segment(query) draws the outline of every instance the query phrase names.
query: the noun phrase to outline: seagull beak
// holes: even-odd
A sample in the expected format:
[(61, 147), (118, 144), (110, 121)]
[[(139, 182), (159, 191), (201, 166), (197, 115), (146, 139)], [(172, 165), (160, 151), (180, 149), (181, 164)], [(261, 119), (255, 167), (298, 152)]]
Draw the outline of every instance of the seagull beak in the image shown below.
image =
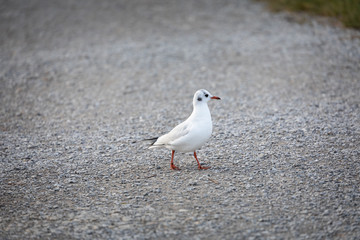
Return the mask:
[(221, 98), (216, 96), (212, 96), (211, 99), (221, 100)]

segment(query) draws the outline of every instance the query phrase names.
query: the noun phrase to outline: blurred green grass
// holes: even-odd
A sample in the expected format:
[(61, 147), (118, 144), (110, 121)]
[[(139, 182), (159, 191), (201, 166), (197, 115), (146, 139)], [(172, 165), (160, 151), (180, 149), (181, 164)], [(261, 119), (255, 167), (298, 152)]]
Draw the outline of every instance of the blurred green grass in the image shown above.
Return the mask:
[(347, 27), (351, 28), (360, 29), (360, 0), (259, 0), (267, 3), (270, 9), (274, 11), (281, 11), (285, 10), (295, 12), (306, 12), (323, 16), (334, 17), (338, 19)]

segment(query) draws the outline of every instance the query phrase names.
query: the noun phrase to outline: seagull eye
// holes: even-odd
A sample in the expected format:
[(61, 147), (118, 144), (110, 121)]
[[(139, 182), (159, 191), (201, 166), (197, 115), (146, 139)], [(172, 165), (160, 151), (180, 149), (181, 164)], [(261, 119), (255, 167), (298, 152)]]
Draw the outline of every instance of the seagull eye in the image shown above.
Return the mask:
[(205, 97), (208, 97), (210, 95), (206, 94), (205, 93)]

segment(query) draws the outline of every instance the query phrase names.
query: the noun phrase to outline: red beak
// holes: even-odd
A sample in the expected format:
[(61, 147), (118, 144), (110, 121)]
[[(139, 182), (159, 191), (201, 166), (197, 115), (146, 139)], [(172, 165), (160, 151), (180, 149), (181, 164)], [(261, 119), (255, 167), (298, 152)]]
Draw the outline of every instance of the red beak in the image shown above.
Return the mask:
[(221, 100), (221, 98), (216, 96), (212, 96), (211, 99)]

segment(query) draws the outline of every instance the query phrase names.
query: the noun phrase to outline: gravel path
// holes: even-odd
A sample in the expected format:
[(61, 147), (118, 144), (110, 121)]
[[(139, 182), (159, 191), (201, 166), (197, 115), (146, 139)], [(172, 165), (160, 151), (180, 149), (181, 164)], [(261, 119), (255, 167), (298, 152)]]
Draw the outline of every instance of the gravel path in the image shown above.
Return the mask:
[[(359, 239), (360, 233), (360, 109), (360, 34), (309, 18), (299, 20), (291, 15), (269, 13), (260, 3), (249, 1), (89, 1), (23, 1), (1, 1), (0, 8), (0, 100), (0, 239), (280, 239)], [(209, 104), (215, 129), (211, 140), (197, 153), (200, 161), (211, 170), (199, 171), (191, 154), (176, 154), (175, 161), (182, 171), (170, 171), (170, 150), (148, 150), (145, 143), (138, 140), (165, 133), (191, 113), (193, 92), (203, 87), (223, 99)]]

